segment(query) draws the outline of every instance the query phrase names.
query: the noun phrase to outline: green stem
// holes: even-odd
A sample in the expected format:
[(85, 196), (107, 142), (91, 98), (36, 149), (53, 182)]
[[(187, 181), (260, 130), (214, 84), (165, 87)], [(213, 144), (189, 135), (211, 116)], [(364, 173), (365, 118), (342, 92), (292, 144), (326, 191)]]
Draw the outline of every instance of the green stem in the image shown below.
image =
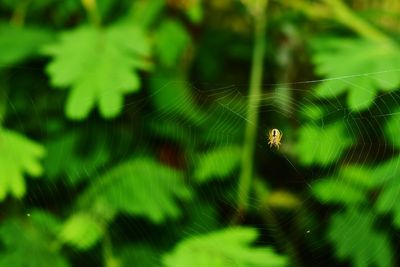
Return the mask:
[(23, 26), (25, 22), (26, 14), (28, 7), (31, 1), (29, 0), (21, 0), (23, 1), (19, 1), (10, 20), (10, 24), (16, 26), (21, 27)]
[(254, 36), (255, 42), (253, 51), (251, 73), (249, 99), (247, 109), (245, 136), (242, 153), (241, 166), (241, 171), (239, 180), (238, 197), (238, 202), (239, 214), (243, 214), (246, 210), (248, 205), (248, 198), (251, 186), (253, 173), (253, 162), (258, 120), (258, 109), (260, 100), (263, 68), (263, 62), (265, 51), (265, 36), (266, 24), (265, 9), (255, 17), (255, 29)]
[(104, 266), (107, 267), (114, 267), (119, 266), (118, 260), (114, 257), (112, 243), (107, 229), (104, 230), (104, 235), (102, 243), (103, 252)]
[(391, 39), (383, 33), (374, 27), (358, 16), (347, 6), (340, 0), (325, 0), (326, 4), (331, 8), (337, 21), (343, 24), (358, 33), (362, 36), (368, 39), (381, 42), (391, 42)]
[(9, 89), (8, 88), (8, 82), (6, 78), (6, 75), (4, 71), (0, 71), (0, 129), (4, 121), (6, 115), (7, 105), (8, 93)]
[(97, 1), (95, 0), (81, 0), (81, 2), (84, 7), (85, 8), (89, 18), (90, 22), (97, 27), (100, 27), (101, 25), (101, 18), (97, 8)]

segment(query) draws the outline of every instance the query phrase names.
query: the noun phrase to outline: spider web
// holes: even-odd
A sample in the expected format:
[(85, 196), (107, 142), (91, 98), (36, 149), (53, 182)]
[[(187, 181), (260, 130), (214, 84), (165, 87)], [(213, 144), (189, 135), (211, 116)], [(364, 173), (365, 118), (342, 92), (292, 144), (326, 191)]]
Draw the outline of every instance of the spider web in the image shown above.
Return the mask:
[[(369, 167), (398, 156), (397, 148), (388, 140), (384, 127), (392, 117), (400, 113), (394, 111), (393, 106), (399, 106), (397, 91), (380, 93), (371, 108), (359, 113), (351, 112), (348, 107), (344, 106), (343, 95), (322, 100), (315, 95), (314, 88), (317, 84), (331, 79), (319, 79), (292, 83), (266, 84), (262, 86), (262, 94), (258, 96), (260, 101), (258, 122), (248, 121), (246, 116), (248, 99), (246, 83), (226, 86), (214, 86), (208, 83), (200, 83), (190, 84), (185, 81), (167, 80), (158, 82), (164, 85), (156, 88), (149, 94), (144, 93), (128, 99), (124, 107), (125, 111), (121, 118), (111, 121), (96, 120), (90, 124), (78, 122), (66, 122), (71, 129), (82, 129), (86, 132), (95, 132), (102, 130), (101, 135), (117, 150), (125, 146), (132, 148), (130, 153), (122, 149), (122, 153), (117, 153), (115, 163), (127, 160), (137, 153), (153, 153), (161, 161), (176, 168), (184, 168), (189, 181), (188, 185), (201, 201), (192, 203), (188, 209), (198, 213), (188, 228), (178, 229), (175, 221), (166, 221), (166, 227), (170, 229), (170, 233), (164, 233), (164, 228), (141, 219), (133, 219), (128, 216), (118, 217), (110, 228), (124, 230), (110, 230), (116, 243), (130, 243), (132, 239), (158, 247), (168, 242), (165, 237), (158, 240), (154, 236), (173, 234), (181, 230), (183, 236), (207, 233), (209, 224), (215, 224), (220, 227), (229, 225), (237, 210), (237, 181), (240, 171), (240, 165), (223, 180), (213, 179), (204, 185), (199, 185), (190, 180), (198, 159), (196, 155), (234, 144), (240, 146), (244, 143), (244, 128), (246, 124), (257, 124), (254, 166), (255, 177), (260, 178), (269, 189), (276, 196), (283, 192), (296, 197), (298, 208), (288, 216), (280, 219), (278, 224), (260, 223), (258, 219), (248, 218), (242, 223), (252, 225), (267, 233), (271, 231), (280, 234), (293, 225), (298, 217), (315, 209), (319, 209), (327, 203), (312, 194), (315, 182), (331, 179), (334, 184), (349, 186), (346, 181), (336, 175), (339, 169), (354, 165)], [(323, 134), (333, 120), (344, 126), (343, 134), (354, 137), (351, 143), (339, 157), (332, 155), (335, 160), (323, 165), (305, 164), (298, 160), (304, 155), (294, 152), (294, 147), (299, 139), (296, 129), (306, 124), (316, 128)], [(20, 203), (26, 210), (27, 217), (31, 216), (30, 209), (36, 206), (46, 206), (46, 209), (63, 209), (60, 203), (73, 206), (74, 197), (82, 190), (86, 182), (78, 183), (77, 187), (70, 187), (71, 172), (60, 181), (45, 180), (37, 183), (30, 181), (34, 193), (28, 195), (27, 204)], [(176, 86), (187, 89), (190, 93), (169, 107), (154, 108), (157, 95)], [(311, 240), (309, 251), (318, 251), (323, 242), (317, 235), (319, 230), (305, 228), (296, 233), (302, 238)], [(34, 97), (34, 93), (27, 93), (32, 111), (31, 116), (40, 117), (47, 108), (51, 109), (51, 105)], [(280, 150), (268, 146), (267, 132), (276, 127), (284, 133)], [(93, 177), (100, 176), (113, 164), (100, 163), (94, 170), (85, 169), (75, 170), (81, 174), (87, 172)], [(320, 108), (322, 105), (327, 110), (320, 119), (307, 119), (302, 112), (307, 109)], [(27, 129), (20, 114), (11, 112), (11, 118), (16, 118), (15, 129)], [(43, 126), (39, 134), (46, 136), (50, 134), (44, 124), (56, 122), (50, 117), (43, 117)], [(101, 256), (89, 254), (87, 258), (88, 263), (94, 266), (101, 264)], [(39, 69), (17, 68), (12, 71), (22, 72), (38, 76)], [(252, 194), (249, 200), (250, 209), (258, 209), (257, 198)], [(11, 96), (7, 101), (11, 110), (18, 110)], [(370, 168), (369, 172), (372, 177), (380, 174), (380, 169)], [(346, 82), (357, 75), (334, 78)], [(320, 220), (328, 220), (328, 212), (321, 212)], [(320, 145), (321, 139), (312, 139), (315, 149)], [(316, 256), (313, 263), (318, 264), (327, 261)], [(389, 179), (383, 179), (382, 188), (390, 186)], [(381, 73), (361, 73), (362, 76), (379, 76)], [(145, 109), (145, 115), (141, 117), (134, 113)], [(93, 159), (101, 161), (102, 154), (99, 152)], [(352, 206), (342, 207), (338, 210), (357, 209)], [(277, 94), (285, 89), (289, 96)], [(125, 128), (120, 126), (128, 122), (133, 124)], [(397, 162), (392, 170), (396, 174), (398, 167)], [(188, 148), (196, 150), (192, 153), (184, 150)], [(146, 250), (146, 245), (134, 248)], [(71, 254), (80, 255), (80, 251), (76, 250)], [(58, 148), (63, 153), (64, 146)], [(87, 140), (89, 149), (92, 144)], [(397, 205), (394, 199), (391, 205)], [(215, 222), (218, 217), (222, 222)], [(222, 157), (220, 164), (225, 163)], [(153, 237), (148, 239), (150, 232)], [(124, 135), (120, 139), (115, 137)], [(309, 153), (316, 153), (310, 149)], [(395, 72), (399, 70), (387, 70)]]
[[(368, 76), (378, 76), (382, 73), (389, 72), (396, 72), (400, 70), (388, 70), (383, 72), (365, 73), (328, 79), (309, 80), (291, 83), (263, 84), (263, 93), (259, 96), (260, 102), (258, 109), (259, 115), (254, 164), (255, 176), (259, 175), (265, 179), (267, 185), (272, 187), (279, 192), (280, 187), (301, 197), (301, 208), (289, 217), (279, 222), (283, 226), (267, 225), (257, 226), (264, 229), (280, 233), (284, 229), (294, 223), (296, 216), (304, 216), (304, 210), (312, 210), (325, 204), (329, 205), (332, 200), (326, 200), (313, 196), (314, 184), (319, 181), (328, 180), (345, 190), (341, 192), (333, 191), (337, 195), (337, 199), (346, 198), (346, 188), (352, 186), (346, 179), (337, 174), (339, 170), (354, 166), (369, 167), (382, 163), (391, 158), (395, 158), (398, 154), (393, 142), (389, 142), (384, 128), (390, 118), (399, 113), (393, 111), (393, 103), (398, 106), (398, 95), (396, 91), (379, 93), (371, 107), (361, 112), (352, 112), (344, 103), (343, 94), (326, 99), (321, 99), (315, 95), (314, 88), (318, 83), (335, 79), (349, 84), (353, 77)], [(246, 124), (255, 124), (246, 118), (247, 103), (249, 98), (246, 91), (248, 86), (244, 84), (236, 84), (222, 87), (210, 88), (210, 84), (193, 86), (181, 81), (165, 81), (174, 84), (183, 83), (191, 89), (193, 99), (202, 99), (196, 102), (203, 114), (200, 120), (206, 124), (209, 118), (215, 115), (215, 109), (219, 108), (224, 111), (219, 113), (215, 124), (209, 124), (208, 132), (219, 139), (212, 144), (201, 150), (207, 151), (236, 143), (243, 144), (243, 136), (239, 134), (239, 138), (234, 138), (238, 128)], [(301, 163), (302, 154), (293, 153), (293, 147), (300, 137), (290, 131), (296, 132), (296, 128), (308, 124), (320, 130), (322, 135), (333, 121), (344, 126), (343, 137), (335, 140), (339, 142), (347, 136), (353, 136), (352, 140), (348, 147), (344, 149), (340, 156), (332, 155), (335, 160), (323, 165)], [(221, 206), (221, 202), (234, 210), (236, 209), (235, 195), (237, 191), (237, 183), (228, 185), (230, 195), (226, 196), (226, 188), (215, 186), (206, 189), (196, 188), (200, 195), (206, 196), (212, 200), (213, 205)], [(267, 144), (267, 134), (269, 129), (277, 128), (283, 131), (282, 148), (278, 150), (269, 148)], [(319, 119), (313, 120), (305, 119), (301, 112), (307, 109), (320, 108), (322, 104), (327, 110)], [(155, 115), (156, 119), (174, 120), (181, 116), (173, 111), (159, 111)], [(367, 170), (372, 181), (359, 181), (361, 185), (375, 183), (374, 178), (383, 174), (380, 168), (371, 168)], [(309, 238), (315, 242), (311, 250), (317, 249), (323, 241), (315, 237)], [(314, 229), (305, 227), (302, 234), (307, 237), (313, 235)], [(182, 103), (177, 103), (178, 109), (194, 101), (191, 99), (182, 99)], [(345, 207), (339, 207), (338, 213), (351, 209), (358, 210), (355, 206), (350, 205)], [(396, 159), (390, 170), (395, 174), (398, 170), (398, 163)], [(386, 177), (380, 177), (383, 181), (381, 188), (390, 186)], [(319, 139), (312, 140), (315, 150), (322, 143)], [(277, 94), (281, 90), (289, 91), (289, 97)], [(322, 212), (321, 220), (328, 220), (328, 213)], [(315, 264), (328, 263), (323, 259), (315, 259)], [(252, 195), (250, 201), (251, 205), (256, 205), (257, 201)], [(361, 227), (369, 222), (355, 220), (355, 224), (360, 223)], [(197, 141), (195, 130), (189, 138)], [(231, 176), (238, 177), (240, 170)], [(283, 102), (289, 109), (282, 108)], [(196, 234), (197, 228), (190, 234)], [(396, 205), (393, 200), (390, 205)], [(154, 117), (150, 114), (150, 121)], [(382, 226), (378, 220), (378, 227)], [(365, 262), (369, 262), (368, 255)], [(310, 149), (309, 153), (316, 152)], [(315, 229), (316, 234), (320, 230)], [(326, 151), (331, 158), (330, 152)]]

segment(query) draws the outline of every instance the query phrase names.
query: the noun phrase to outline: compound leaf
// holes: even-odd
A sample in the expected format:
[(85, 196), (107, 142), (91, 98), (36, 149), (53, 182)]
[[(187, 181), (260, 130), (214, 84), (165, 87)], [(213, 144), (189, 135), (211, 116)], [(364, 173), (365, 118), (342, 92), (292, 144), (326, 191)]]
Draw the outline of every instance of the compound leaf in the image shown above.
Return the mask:
[(251, 267), (287, 266), (287, 261), (286, 257), (277, 254), (269, 247), (252, 247), (250, 244), (257, 240), (258, 234), (256, 229), (244, 227), (237, 227), (222, 230), (199, 236), (193, 236), (183, 240), (175, 247), (173, 251), (163, 256), (163, 262), (166, 267), (182, 267), (186, 266), (201, 267), (221, 267), (225, 266), (234, 267), (239, 267), (253, 266)]
[(350, 259), (355, 267), (370, 266), (388, 267), (393, 266), (393, 252), (392, 252), (388, 236), (375, 230), (373, 225), (374, 221), (374, 215), (369, 213), (354, 209), (348, 209), (342, 213), (335, 214), (331, 221), (331, 225), (329, 230), (328, 237), (335, 246), (336, 250), (336, 254), (338, 258), (343, 260)]
[(351, 110), (356, 111), (364, 110), (372, 105), (373, 101), (379, 90), (389, 91), (396, 89), (400, 82), (400, 76), (397, 74), (400, 67), (400, 49), (396, 45), (387, 43), (379, 43), (362, 39), (323, 38), (315, 41), (313, 45), (315, 52), (313, 59), (316, 66), (316, 73), (323, 76), (328, 79), (324, 81), (316, 88), (317, 96), (324, 98), (336, 97), (346, 91), (348, 92), (347, 103)]
[(346, 148), (347, 149), (352, 143), (352, 138), (345, 130), (345, 125), (340, 122), (335, 122), (335, 123), (328, 125), (323, 128), (318, 127), (313, 124), (308, 124), (301, 127), (299, 131), (299, 139), (295, 149), (301, 163), (308, 166), (314, 164), (324, 166), (332, 163), (338, 160)]
[(186, 200), (191, 197), (190, 191), (184, 184), (183, 174), (179, 171), (170, 168), (157, 162), (150, 158), (144, 157), (140, 157), (122, 163), (105, 174), (96, 182), (91, 187), (83, 198), (85, 203), (89, 204), (99, 202), (103, 205), (108, 207), (116, 212), (124, 212), (132, 215), (143, 216), (155, 223), (160, 223), (164, 221), (168, 218), (177, 218), (181, 213), (179, 206), (176, 199)]
[(0, 201), (4, 200), (8, 192), (18, 199), (25, 195), (26, 187), (23, 176), (26, 174), (35, 177), (42, 175), (43, 169), (38, 160), (43, 157), (45, 153), (45, 149), (39, 144), (32, 141), (16, 132), (9, 130), (0, 128)]
[(145, 58), (150, 55), (150, 48), (146, 36), (140, 29), (119, 23), (103, 30), (88, 26), (84, 26), (63, 34), (59, 43), (44, 47), (44, 53), (52, 56), (53, 60), (47, 67), (47, 71), (50, 75), (52, 84), (56, 87), (71, 87), (66, 106), (66, 113), (67, 117), (78, 120), (86, 118), (95, 105), (99, 106), (101, 115), (105, 118), (113, 118), (121, 112), (123, 105), (123, 95), (139, 90), (140, 80), (137, 70), (146, 68)]

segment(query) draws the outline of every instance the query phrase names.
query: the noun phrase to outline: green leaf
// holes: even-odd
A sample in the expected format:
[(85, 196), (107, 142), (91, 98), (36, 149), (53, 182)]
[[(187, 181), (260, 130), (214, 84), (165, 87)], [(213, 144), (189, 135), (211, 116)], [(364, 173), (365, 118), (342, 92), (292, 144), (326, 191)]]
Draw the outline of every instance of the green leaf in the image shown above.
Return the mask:
[(357, 186), (362, 189), (371, 189), (375, 187), (379, 184), (377, 179), (374, 179), (374, 169), (365, 166), (359, 165), (345, 165), (341, 167), (341, 168), (338, 175), (340, 180), (341, 179), (342, 179), (347, 182)]
[(203, 0), (198, 0), (200, 1), (193, 1), (192, 3), (186, 11), (186, 13), (188, 17), (191, 21), (192, 22), (196, 24), (201, 24), (199, 23), (203, 20), (204, 14), (202, 13), (204, 13), (202, 5)]
[(24, 136), (10, 130), (0, 128), (0, 201), (4, 200), (8, 192), (17, 198), (22, 198), (27, 190), (23, 176), (27, 174), (33, 177), (37, 177), (42, 175), (43, 169), (38, 160), (43, 157), (45, 153), (45, 149), (41, 145), (30, 140)]
[(312, 120), (318, 120), (324, 117), (325, 111), (323, 108), (323, 107), (316, 105), (306, 105), (301, 108), (300, 113), (305, 119)]
[(373, 101), (379, 90), (383, 90), (388, 91), (396, 89), (400, 82), (400, 77), (397, 72), (400, 67), (400, 49), (396, 45), (385, 43), (379, 43), (362, 39), (323, 38), (315, 40), (313, 44), (315, 52), (313, 56), (313, 60), (316, 66), (316, 73), (328, 78), (316, 87), (317, 96), (324, 98), (336, 97), (346, 91), (348, 92), (347, 105), (354, 111), (360, 111), (364, 110), (372, 105)]
[(300, 162), (304, 165), (308, 166), (313, 165), (319, 165), (324, 166), (336, 162), (347, 148), (352, 144), (352, 138), (345, 129), (345, 125), (341, 122), (337, 122), (327, 125), (322, 128), (318, 127), (313, 124), (309, 124), (302, 126), (299, 130), (299, 140), (295, 147), (295, 150)]
[(195, 162), (195, 171), (194, 176), (199, 183), (204, 183), (216, 178), (220, 179), (227, 178), (239, 165), (241, 157), (241, 147), (237, 146), (223, 146), (202, 154), (198, 156)]
[(52, 40), (52, 35), (49, 31), (37, 28), (27, 27), (18, 27), (3, 23), (0, 23), (0, 51), (4, 51), (0, 55), (0, 66), (15, 64), (22, 61), (27, 58), (34, 55), (39, 52), (39, 48), (48, 42)]
[(173, 117), (177, 115), (187, 120), (191, 123), (197, 126), (203, 122), (205, 115), (195, 102), (192, 93), (194, 93), (190, 84), (181, 73), (175, 71), (164, 71), (166, 70), (154, 73), (150, 81), (150, 88), (152, 93), (151, 98), (153, 104), (158, 111), (169, 114)]
[[(64, 178), (63, 174), (68, 177), (67, 181), (74, 185), (85, 179), (87, 179), (96, 173), (109, 159), (110, 155), (105, 146), (103, 136), (97, 136), (90, 138), (94, 141), (95, 145), (88, 143), (87, 140), (82, 140), (79, 132), (69, 132), (58, 138), (48, 141), (46, 145), (47, 151), (47, 156), (45, 157), (44, 164), (47, 176), (53, 180), (57, 178)], [(91, 151), (82, 151), (82, 144), (85, 144), (85, 148)]]
[(156, 51), (159, 57), (162, 64), (168, 67), (172, 67), (177, 65), (179, 63), (178, 60), (185, 48), (189, 45), (190, 41), (190, 37), (184, 27), (180, 22), (176, 20), (168, 19), (169, 20), (164, 20), (156, 32)]
[(400, 109), (398, 109), (393, 112), (388, 119), (385, 124), (384, 131), (385, 129), (385, 134), (389, 141), (394, 147), (399, 148), (400, 148), (400, 139), (398, 135), (399, 134), (398, 130), (400, 127)]
[(143, 28), (148, 28), (158, 20), (161, 16), (161, 14), (165, 6), (165, 0), (137, 0), (132, 3), (131, 13), (132, 23), (139, 26)]
[(388, 236), (374, 229), (374, 215), (369, 213), (354, 209), (348, 209), (342, 213), (335, 214), (331, 221), (331, 225), (329, 229), (328, 238), (335, 246), (337, 257), (342, 260), (351, 259), (352, 263), (352, 266), (359, 267), (371, 266), (388, 267), (393, 266), (393, 252), (390, 245), (390, 241)]
[(120, 114), (123, 107), (123, 95), (137, 91), (140, 87), (140, 80), (137, 70), (147, 68), (145, 58), (149, 56), (150, 50), (148, 41), (144, 33), (138, 28), (120, 23), (103, 30), (87, 26), (83, 26), (61, 36), (61, 40), (57, 43), (44, 48), (44, 53), (53, 56), (53, 60), (47, 67), (47, 71), (51, 78), (52, 84), (56, 87), (71, 87), (66, 106), (67, 117), (78, 120), (86, 118), (94, 107), (98, 104), (102, 117), (107, 118), (112, 118)]
[(103, 233), (103, 227), (92, 215), (85, 213), (81, 212), (73, 215), (65, 222), (59, 234), (59, 238), (62, 243), (66, 243), (72, 245), (80, 250), (84, 250), (88, 249), (94, 245), (102, 237)]
[(312, 185), (312, 189), (313, 193), (321, 202), (326, 203), (324, 202), (332, 203), (350, 205), (354, 205), (362, 203), (366, 201), (365, 193), (361, 190), (341, 180), (330, 178), (326, 178), (316, 182)]
[(51, 214), (38, 211), (33, 211), (24, 221), (15, 219), (10, 219), (2, 223), (0, 227), (0, 238), (3, 242), (5, 249), (0, 252), (0, 267), (27, 267), (41, 267), (45, 266), (60, 267), (69, 267), (68, 263), (58, 250), (55, 249), (53, 231), (59, 227), (59, 222)]
[(287, 261), (286, 257), (276, 254), (270, 247), (252, 247), (250, 244), (257, 240), (258, 234), (256, 229), (243, 227), (238, 227), (234, 228), (230, 228), (203, 235), (190, 237), (182, 241), (175, 247), (173, 251), (163, 256), (163, 262), (166, 267), (184, 267), (188, 266), (197, 267), (221, 267), (225, 266), (230, 267), (239, 267), (253, 266), (251, 267), (287, 266)]
[(146, 120), (146, 124), (148, 128), (149, 133), (163, 139), (164, 140), (168, 139), (185, 146), (194, 145), (196, 138), (196, 132), (192, 129), (191, 125), (183, 122), (176, 118), (172, 118), (168, 119), (164, 118), (160, 118), (158, 112), (154, 116), (150, 117)]
[(400, 155), (396, 155), (398, 156), (393, 157), (390, 159), (377, 165), (370, 174), (370, 179), (375, 181), (376, 183), (377, 184), (384, 185), (388, 182), (390, 182), (397, 179), (400, 175)]
[(387, 184), (383, 187), (381, 192), (376, 203), (376, 210), (381, 213), (392, 213), (393, 215), (393, 221), (395, 225), (399, 228), (400, 228), (400, 207), (399, 203), (400, 197), (400, 183), (396, 182), (392, 182)]
[(153, 248), (147, 245), (141, 244), (136, 244), (134, 245), (130, 245), (122, 249), (119, 257), (121, 262), (121, 267), (133, 267), (131, 266), (140, 267), (159, 267), (160, 265), (159, 253)]
[(94, 183), (83, 198), (86, 205), (98, 202), (118, 212), (123, 212), (137, 216), (143, 216), (155, 223), (162, 223), (168, 218), (176, 218), (180, 216), (181, 212), (176, 199), (185, 200), (191, 198), (191, 191), (185, 186), (182, 172), (170, 168), (157, 162), (150, 158), (144, 157), (142, 158), (136, 158), (122, 163), (111, 170)]

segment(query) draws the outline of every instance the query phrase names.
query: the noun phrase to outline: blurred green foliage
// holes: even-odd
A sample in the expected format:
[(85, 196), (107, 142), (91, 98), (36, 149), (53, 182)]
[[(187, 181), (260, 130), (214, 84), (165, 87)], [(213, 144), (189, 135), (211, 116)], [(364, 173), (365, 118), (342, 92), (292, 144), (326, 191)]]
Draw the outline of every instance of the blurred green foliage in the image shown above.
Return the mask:
[[(153, 267), (207, 266), (211, 267), (324, 266), (399, 266), (395, 251), (399, 250), (400, 206), (399, 105), (400, 66), (399, 31), (400, 5), (398, 1), (334, 0), (305, 1), (229, 0), (218, 1), (198, 0), (183, 1), (173, 0), (65, 0), (0, 0), (0, 267), (89, 266), (120, 267), (134, 266)], [(284, 133), (280, 149), (269, 149), (267, 132), (276, 127)]]

